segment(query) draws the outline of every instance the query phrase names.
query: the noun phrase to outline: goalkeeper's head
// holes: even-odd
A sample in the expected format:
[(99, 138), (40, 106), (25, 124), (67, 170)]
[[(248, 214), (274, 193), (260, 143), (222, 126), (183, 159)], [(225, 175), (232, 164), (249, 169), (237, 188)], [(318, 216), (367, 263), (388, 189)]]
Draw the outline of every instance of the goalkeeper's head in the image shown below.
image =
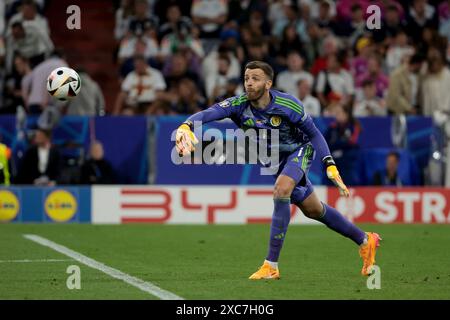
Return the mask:
[(274, 72), (271, 66), (265, 62), (259, 61), (252, 61), (247, 63), (245, 67), (244, 84), (245, 89), (249, 101), (254, 101), (258, 100), (265, 95), (268, 95), (273, 83)]

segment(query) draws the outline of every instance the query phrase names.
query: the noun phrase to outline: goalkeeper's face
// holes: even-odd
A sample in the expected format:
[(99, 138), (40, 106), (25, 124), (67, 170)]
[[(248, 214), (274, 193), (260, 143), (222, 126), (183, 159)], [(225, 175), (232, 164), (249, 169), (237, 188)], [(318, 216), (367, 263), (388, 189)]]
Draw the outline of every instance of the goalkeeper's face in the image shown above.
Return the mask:
[(272, 82), (267, 76), (262, 69), (246, 69), (244, 79), (244, 85), (246, 93), (249, 101), (255, 101), (260, 99), (264, 94), (268, 92), (272, 84)]

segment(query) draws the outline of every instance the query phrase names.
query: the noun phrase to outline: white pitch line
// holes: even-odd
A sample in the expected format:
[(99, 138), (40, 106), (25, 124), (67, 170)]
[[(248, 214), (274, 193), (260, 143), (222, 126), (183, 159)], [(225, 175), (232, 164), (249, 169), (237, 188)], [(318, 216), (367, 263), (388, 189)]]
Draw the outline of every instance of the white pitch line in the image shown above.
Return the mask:
[(92, 268), (103, 272), (112, 277), (123, 281), (141, 290), (157, 297), (163, 300), (182, 300), (184, 299), (149, 282), (146, 282), (133, 276), (127, 274), (81, 254), (66, 247), (58, 244), (40, 236), (31, 234), (24, 234), (23, 236), (27, 239), (50, 248), (75, 260)]
[(72, 259), (24, 259), (20, 260), (0, 260), (0, 263), (23, 263), (48, 262), (62, 262), (75, 261)]

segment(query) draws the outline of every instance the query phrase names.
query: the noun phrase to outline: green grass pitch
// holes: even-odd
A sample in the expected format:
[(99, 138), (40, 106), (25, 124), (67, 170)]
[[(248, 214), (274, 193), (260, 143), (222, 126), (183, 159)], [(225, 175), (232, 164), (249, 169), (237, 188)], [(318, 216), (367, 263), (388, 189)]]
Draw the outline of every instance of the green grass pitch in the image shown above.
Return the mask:
[[(151, 295), (99, 271), (75, 261), (35, 262), (21, 263), (10, 260), (71, 259), (66, 256), (24, 238), (22, 234), (35, 234), (55, 242), (121, 271), (156, 285), (186, 299), (450, 299), (450, 225), (361, 225), (365, 230), (379, 232), (383, 239), (377, 255), (377, 264), (381, 269), (381, 289), (368, 290), (366, 286), (366, 279), (360, 275), (361, 263), (356, 246), (349, 240), (322, 226), (290, 226), (280, 260), (281, 281), (251, 281), (247, 279), (262, 263), (266, 253), (270, 226), (264, 225), (192, 226), (144, 225), (108, 225), (0, 224), (0, 299), (157, 299)], [(67, 267), (74, 264), (81, 268), (81, 290), (70, 290), (66, 288)]]

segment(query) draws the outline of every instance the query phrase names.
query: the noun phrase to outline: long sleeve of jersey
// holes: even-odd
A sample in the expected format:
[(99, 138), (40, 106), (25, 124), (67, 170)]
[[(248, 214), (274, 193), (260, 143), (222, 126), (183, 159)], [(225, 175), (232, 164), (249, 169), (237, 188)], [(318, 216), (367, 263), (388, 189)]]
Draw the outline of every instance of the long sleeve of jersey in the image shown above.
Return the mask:
[(299, 124), (300, 129), (309, 137), (321, 161), (326, 157), (330, 155), (330, 151), (327, 143), (322, 134), (315, 125), (312, 119), (309, 115), (306, 115), (302, 121)]
[(193, 124), (194, 121), (201, 121), (203, 125), (205, 123), (226, 118), (230, 117), (232, 115), (234, 106), (231, 105), (230, 101), (224, 100), (223, 102), (214, 104), (209, 108), (194, 114), (187, 119), (184, 123), (189, 123)]

